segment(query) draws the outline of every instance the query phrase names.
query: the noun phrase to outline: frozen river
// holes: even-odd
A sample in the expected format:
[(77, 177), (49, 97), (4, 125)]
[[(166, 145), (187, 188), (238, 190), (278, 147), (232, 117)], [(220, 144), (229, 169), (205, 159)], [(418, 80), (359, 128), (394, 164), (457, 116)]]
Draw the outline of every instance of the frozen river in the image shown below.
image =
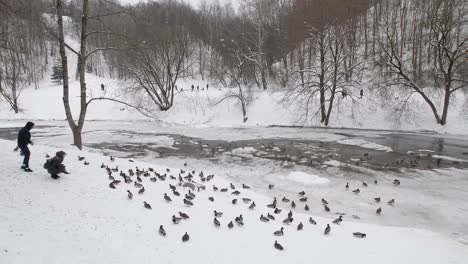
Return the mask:
[[(141, 122), (88, 122), (84, 134), (85, 146), (88, 150), (121, 157), (135, 158), (171, 166), (179, 166), (186, 162), (191, 166), (249, 184), (266, 195), (282, 197), (297, 197), (296, 193), (303, 190), (309, 194), (310, 213), (315, 215), (342, 214), (352, 220), (398, 226), (421, 227), (445, 234), (468, 245), (468, 139), (462, 136), (440, 135), (429, 133), (405, 133), (393, 131), (381, 131), (334, 129), (269, 127), (233, 128), (187, 127)], [(36, 122), (38, 126), (33, 131), (33, 141), (59, 147), (72, 142), (66, 122)], [(15, 140), (20, 122), (1, 122), (4, 128), (0, 128), (0, 138)], [(325, 212), (320, 202), (321, 198), (326, 198), (331, 205), (331, 212)], [(383, 214), (378, 217), (374, 211), (381, 206)], [(392, 185), (394, 178), (402, 181), (400, 186)], [(275, 185), (274, 192), (267, 191), (269, 183)], [(350, 191), (357, 188), (362, 191), (358, 196)], [(395, 206), (389, 206), (386, 202), (395, 198)], [(298, 202), (297, 210), (304, 211), (303, 204)], [(381, 197), (381, 204), (374, 201), (375, 197)], [(344, 187), (348, 181), (350, 186), (349, 191)], [(364, 181), (369, 187), (363, 186)]]

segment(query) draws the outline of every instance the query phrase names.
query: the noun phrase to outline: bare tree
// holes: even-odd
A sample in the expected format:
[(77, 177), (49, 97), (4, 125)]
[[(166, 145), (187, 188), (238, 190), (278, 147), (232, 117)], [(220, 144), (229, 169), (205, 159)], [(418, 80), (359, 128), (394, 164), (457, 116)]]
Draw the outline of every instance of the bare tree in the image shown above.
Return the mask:
[(235, 85), (237, 89), (237, 92), (228, 92), (222, 99), (218, 101), (215, 105), (219, 104), (225, 100), (234, 98), (238, 100), (241, 106), (243, 120), (244, 124), (248, 119), (247, 114), (247, 101), (242, 87), (244, 82), (244, 74), (247, 63), (251, 61), (255, 55), (247, 56), (242, 51), (242, 49), (237, 41), (231, 40), (226, 46), (225, 44), (226, 49), (230, 50), (231, 54), (230, 58), (232, 59), (229, 66), (225, 66), (221, 72), (220, 78), (222, 82), (225, 82), (224, 78), (227, 76), (229, 77), (229, 83)]
[(130, 46), (127, 50), (128, 65), (121, 65), (129, 74), (135, 85), (133, 90), (136, 92), (143, 91), (151, 102), (158, 107), (160, 111), (167, 111), (173, 106), (175, 93), (174, 91), (177, 81), (184, 72), (191, 66), (191, 62), (188, 64), (183, 62), (190, 56), (192, 50), (190, 34), (185, 30), (183, 26), (171, 26), (159, 30), (153, 34), (153, 38), (144, 41)]
[[(460, 73), (467, 63), (468, 41), (468, 36), (466, 32), (462, 30), (466, 11), (462, 1), (440, 0), (434, 2), (432, 10), (427, 14), (430, 18), (430, 29), (429, 33), (432, 40), (430, 46), (433, 51), (435, 63), (432, 65), (433, 69), (427, 70), (433, 78), (425, 78), (421, 76), (408, 65), (406, 53), (402, 47), (401, 37), (402, 31), (398, 29), (398, 24), (394, 14), (389, 14), (390, 18), (385, 20), (384, 33), (385, 38), (379, 43), (384, 54), (384, 62), (391, 74), (398, 77), (396, 81), (392, 81), (388, 83), (390, 86), (400, 85), (410, 90), (409, 94), (406, 98), (406, 102), (414, 94), (420, 95), (424, 101), (430, 108), (437, 123), (444, 126), (447, 122), (447, 118), (451, 95), (462, 88), (466, 88), (468, 83), (467, 76)], [(440, 89), (442, 92), (442, 110), (438, 109), (437, 104), (439, 99), (435, 89)], [(439, 78), (443, 81), (442, 87), (438, 87), (438, 81)]]

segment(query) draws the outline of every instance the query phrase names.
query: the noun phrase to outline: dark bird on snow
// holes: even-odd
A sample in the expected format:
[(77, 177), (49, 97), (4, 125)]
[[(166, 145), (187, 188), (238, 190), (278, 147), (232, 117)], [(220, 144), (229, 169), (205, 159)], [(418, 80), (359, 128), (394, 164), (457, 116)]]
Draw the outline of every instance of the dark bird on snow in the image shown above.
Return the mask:
[(180, 193), (178, 191), (174, 190), (173, 189), (173, 194), (176, 196), (180, 196)]
[(82, 161), (86, 158), (84, 157), (78, 156), (78, 160), (81, 161)]
[(101, 168), (105, 168), (106, 166), (106, 164), (105, 166), (103, 162), (101, 165)]
[(279, 250), (284, 250), (283, 246), (280, 244), (275, 240), (275, 242), (274, 247)]
[(367, 183), (363, 181), (363, 185), (364, 187), (368, 187), (368, 184)]
[(237, 190), (231, 193), (234, 195), (238, 195), (241, 193)]
[(175, 224), (179, 224), (182, 219), (181, 217), (176, 217), (174, 214), (172, 217), (172, 222)]
[(89, 165), (90, 163), (86, 161), (85, 160), (84, 165)]
[(134, 182), (134, 186), (138, 188), (142, 188), (143, 186), (143, 185), (137, 182)]
[(288, 203), (290, 200), (285, 197), (283, 197), (282, 200), (282, 202)]
[(282, 210), (278, 208), (275, 208), (274, 213), (276, 214), (280, 214)]
[(302, 191), (298, 193), (300, 196), (304, 196), (306, 194), (304, 193), (306, 192)]
[(374, 181), (374, 184), (378, 184), (378, 182), (376, 178)]
[(255, 202), (251, 202), (253, 203), (249, 206), (249, 209), (254, 209), (256, 206)]
[(185, 199), (183, 200), (184, 204), (185, 204), (189, 206), (193, 206), (193, 203), (189, 200)]
[(244, 203), (248, 203), (252, 201), (251, 200), (250, 198), (242, 198), (242, 199)]
[(183, 242), (187, 242), (189, 239), (190, 238), (187, 232), (183, 235), (182, 240)]
[(376, 210), (376, 214), (379, 215), (381, 214), (382, 210), (380, 207)]
[(345, 187), (346, 187), (347, 190), (349, 188), (349, 184), (348, 181)]
[(110, 161), (115, 161), (115, 158), (112, 156), (110, 156)]
[(266, 217), (265, 218), (263, 214), (261, 214), (260, 219), (262, 222), (269, 222), (270, 219)]
[(138, 192), (139, 194), (143, 194), (145, 192), (145, 188), (143, 186)]
[(323, 197), (321, 200), (322, 204), (328, 205), (328, 203)]
[(330, 233), (331, 229), (330, 225), (328, 223), (327, 226), (324, 231), (324, 234), (327, 235)]
[(396, 179), (394, 179), (393, 183), (395, 186), (399, 186), (401, 184), (400, 180)]
[(296, 205), (294, 201), (291, 202), (291, 207), (294, 208), (296, 207)]
[(216, 216), (213, 221), (213, 222), (216, 227), (220, 227), (220, 223), (219, 220), (217, 220)]
[(218, 186), (217, 188), (214, 184), (213, 186), (213, 191), (218, 191)]
[(389, 204), (387, 205), (393, 206), (395, 202), (395, 201), (396, 200), (392, 199), (386, 203)]
[(166, 236), (166, 232), (163, 227), (164, 226), (160, 225), (159, 232), (160, 235), (162, 236)]
[(171, 198), (165, 193), (164, 194), (164, 199), (168, 202), (172, 202)]
[(112, 181), (109, 185), (110, 188), (115, 189), (116, 188), (113, 182)]
[(327, 212), (330, 212), (330, 208), (325, 204), (322, 206), (324, 206), (324, 210)]
[(227, 192), (229, 190), (227, 188), (223, 188), (219, 191), (222, 192)]
[(179, 211), (179, 214), (181, 218), (185, 219), (185, 220), (190, 218), (187, 214)]
[(283, 229), (285, 228), (281, 227), (281, 229), (277, 231), (276, 230), (273, 234), (276, 236), (283, 236), (284, 234)]
[(299, 231), (303, 229), (303, 225), (301, 221), (297, 227), (298, 232)]
[(360, 192), (359, 188), (352, 191), (352, 192), (356, 194), (359, 194)]
[(234, 227), (232, 226), (234, 226), (232, 221), (230, 221), (228, 225), (228, 229), (229, 227), (230, 229)]
[(242, 188), (245, 189), (250, 189), (250, 186), (243, 184), (242, 183)]
[(209, 199), (209, 201), (214, 202), (214, 198), (211, 196), (207, 199)]
[(230, 188), (234, 190), (235, 188), (235, 187), (231, 182), (230, 184)]
[(381, 199), (380, 197), (376, 197), (375, 199), (374, 197), (375, 202), (380, 203)]
[(268, 186), (269, 189), (273, 189), (274, 187), (274, 185), (270, 184)]
[(127, 195), (129, 199), (132, 199), (133, 197), (133, 193), (132, 195), (131, 191), (127, 190), (128, 195)]
[(268, 213), (267, 216), (270, 220), (275, 220), (275, 217), (272, 215)]
[(217, 212), (215, 209), (214, 211), (214, 216), (217, 217), (222, 217), (223, 216), (223, 212)]
[(309, 206), (306, 204), (304, 208), (305, 211), (309, 211)]
[(309, 219), (309, 223), (315, 225), (317, 224), (315, 220), (311, 217)]
[(292, 211), (291, 210), (289, 211), (287, 216), (290, 217), (294, 216), (293, 215)]
[(289, 217), (283, 220), (284, 225), (285, 224), (289, 224), (292, 223), (294, 219), (291, 217)]
[(237, 204), (237, 199), (233, 199), (232, 202), (233, 205)]
[(240, 216), (235, 218), (235, 221), (238, 225), (243, 226), (244, 224), (243, 219), (241, 214)]
[(336, 224), (340, 224), (342, 221), (342, 216), (340, 215), (337, 219), (333, 220), (333, 223)]
[(145, 201), (144, 202), (144, 207), (148, 209), (152, 209), (150, 204)]
[(353, 232), (353, 236), (360, 238), (366, 238), (366, 234), (365, 233), (357, 232)]
[(307, 197), (301, 197), (299, 200), (302, 202), (306, 202), (307, 201)]

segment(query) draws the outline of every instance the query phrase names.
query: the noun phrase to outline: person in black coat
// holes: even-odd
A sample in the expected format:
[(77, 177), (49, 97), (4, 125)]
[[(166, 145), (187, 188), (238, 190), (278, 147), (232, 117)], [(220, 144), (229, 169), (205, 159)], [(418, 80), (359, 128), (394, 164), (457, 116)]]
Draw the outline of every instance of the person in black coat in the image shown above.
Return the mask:
[(30, 151), (28, 147), (29, 144), (32, 144), (30, 131), (34, 126), (35, 124), (31, 122), (27, 122), (27, 124), (19, 131), (18, 136), (17, 143), (19, 148), (23, 154), (24, 156), (23, 165), (22, 163), (21, 169), (23, 169), (27, 172), (32, 172), (32, 171), (29, 167)]
[(46, 164), (44, 164), (44, 168), (47, 169), (48, 173), (50, 173), (52, 178), (57, 179), (61, 177), (57, 175), (61, 173), (69, 174), (66, 169), (64, 165), (62, 164), (64, 160), (66, 154), (64, 151), (60, 151), (56, 153), (56, 156), (46, 161)]

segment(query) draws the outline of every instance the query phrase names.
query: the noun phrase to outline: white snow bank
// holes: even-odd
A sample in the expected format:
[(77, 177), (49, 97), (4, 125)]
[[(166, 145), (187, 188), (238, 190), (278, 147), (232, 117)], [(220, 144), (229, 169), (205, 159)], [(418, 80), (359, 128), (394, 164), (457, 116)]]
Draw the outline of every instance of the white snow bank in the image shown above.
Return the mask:
[(337, 143), (348, 145), (355, 145), (363, 148), (379, 150), (389, 152), (393, 151), (392, 150), (390, 147), (381, 145), (376, 143), (369, 142), (363, 139), (344, 139), (342, 140), (338, 140)]
[(432, 157), (436, 159), (440, 159), (449, 161), (464, 162), (468, 162), (468, 160), (460, 159), (448, 156), (440, 155), (432, 155)]
[(320, 177), (316, 175), (308, 174), (309, 173), (294, 171), (296, 172), (291, 172), (287, 177), (288, 180), (307, 185), (315, 185), (326, 184), (330, 182), (330, 180), (326, 178)]
[[(119, 264), (135, 262), (142, 264), (153, 263), (196, 263), (310, 263), (311, 259), (315, 262), (326, 263), (422, 263), (429, 264), (452, 263), (465, 263), (468, 258), (468, 248), (464, 245), (432, 232), (419, 229), (389, 227), (371, 224), (354, 223), (351, 217), (345, 216), (342, 225), (331, 225), (331, 234), (325, 237), (323, 230), (336, 216), (332, 215), (328, 218), (314, 217), (318, 225), (308, 224), (308, 216), (293, 208), (294, 222), (290, 226), (281, 224), (290, 208), (286, 206), (280, 215), (275, 215), (278, 220), (267, 223), (260, 222), (259, 215), (272, 211), (265, 206), (272, 201), (253, 189), (247, 190), (240, 188), (240, 183), (233, 182), (242, 194), (238, 197), (250, 197), (258, 206), (252, 210), (240, 200), (236, 206), (230, 203), (234, 196), (229, 193), (213, 192), (211, 185), (229, 188), (229, 182), (221, 175), (216, 175), (205, 191), (197, 192), (193, 207), (184, 206), (181, 198), (188, 190), (178, 186), (181, 197), (174, 196), (168, 186), (168, 182), (177, 186), (177, 180), (150, 182), (148, 177), (141, 177), (146, 190), (142, 195), (137, 193), (138, 189), (131, 184), (119, 183), (115, 189), (110, 189), (107, 173), (98, 166), (103, 162), (112, 167), (118, 166), (122, 170), (137, 166), (141, 169), (151, 167), (164, 174), (166, 166), (119, 159), (111, 163), (108, 157), (79, 151), (71, 147), (63, 149), (68, 153), (65, 163), (72, 174), (63, 176), (59, 181), (52, 180), (42, 168), (45, 153), (53, 153), (58, 149), (37, 145), (31, 146), (33, 157), (31, 167), (36, 171), (27, 174), (19, 169), (21, 157), (12, 150), (16, 144), (12, 141), (0, 140), (1, 172), (5, 184), (0, 184), (0, 263), (18, 264), (29, 263), (108, 263)], [(191, 217), (177, 225), (171, 223), (171, 216), (180, 211), (187, 213)], [(229, 229), (225, 226), (239, 214), (243, 215), (245, 226)], [(224, 215), (220, 217), (221, 227), (213, 227), (213, 210), (223, 211)], [(277, 238), (272, 234), (283, 225), (285, 235)], [(368, 238), (360, 239), (353, 237), (352, 232), (365, 232)], [(273, 247), (275, 239), (286, 249), (280, 252)], [(77, 159), (77, 155), (85, 156), (90, 165), (86, 166)], [(181, 237), (187, 231), (191, 241), (182, 244)], [(166, 229), (167, 236), (163, 237), (158, 234), (160, 224)], [(163, 192), (173, 197), (170, 204), (163, 199)], [(127, 198), (127, 189), (135, 193), (132, 201)], [(201, 168), (193, 164), (186, 168), (198, 172)], [(296, 227), (301, 220), (305, 230), (297, 232)], [(153, 209), (149, 210), (143, 207), (143, 201), (150, 203)], [(176, 174), (183, 165), (169, 169)], [(317, 199), (311, 206), (320, 206)], [(214, 196), (214, 203), (207, 199)], [(120, 180), (117, 172), (113, 175)]]

